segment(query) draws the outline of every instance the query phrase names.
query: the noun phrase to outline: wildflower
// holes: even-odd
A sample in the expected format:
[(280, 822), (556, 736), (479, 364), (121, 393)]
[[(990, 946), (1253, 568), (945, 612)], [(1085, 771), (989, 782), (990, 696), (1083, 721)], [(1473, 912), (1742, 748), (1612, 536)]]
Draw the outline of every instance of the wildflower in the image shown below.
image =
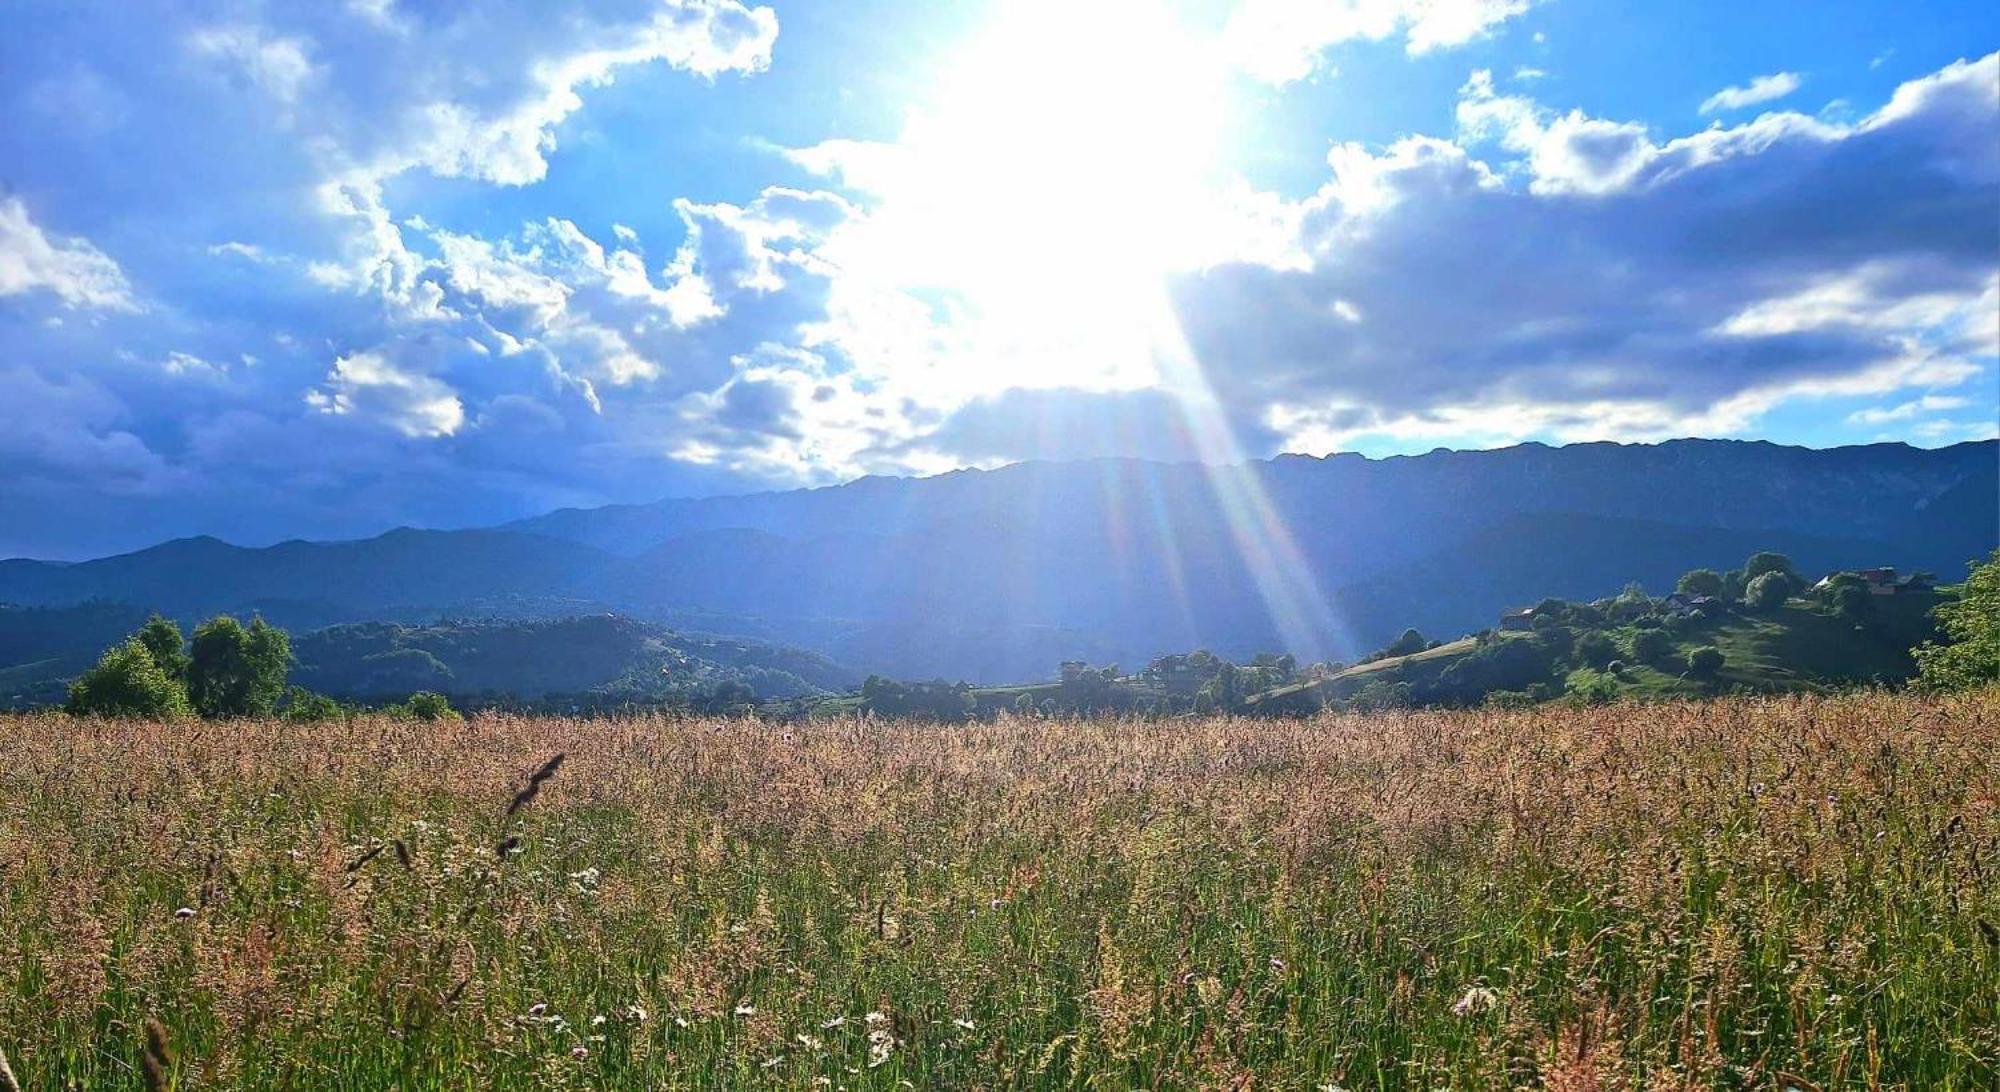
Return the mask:
[(608, 1018), (602, 1014), (594, 1015), (590, 1023), (594, 1027), (602, 1026), (606, 1023)]
[(868, 1068), (876, 1068), (886, 1063), (897, 1044), (895, 1038), (886, 1030), (878, 1028), (868, 1033)]
[(182, 920), (186, 920), (192, 918), (196, 915), (196, 910), (191, 907), (184, 906), (175, 910), (174, 914), (177, 919)]
[(747, 1017), (755, 1015), (757, 1010), (754, 1006), (746, 1002), (738, 1004), (733, 1011), (734, 1015), (740, 1017)]
[(1494, 990), (1483, 986), (1473, 986), (1452, 1006), (1453, 1015), (1466, 1017), (1479, 1014), (1491, 1008), (1497, 1003), (1498, 995)]
[(970, 1031), (975, 1030), (975, 1025), (972, 1021), (961, 1018), (956, 1018), (951, 1021), (955, 1026), (963, 1030)]
[(820, 1026), (822, 1030), (831, 1030), (846, 1025), (847, 1019), (843, 1014), (824, 1022)]
[(527, 1015), (531, 1017), (539, 1017), (546, 1014), (548, 1007), (547, 1003), (535, 1003), (529, 1007)]
[(571, 1053), (572, 1058), (579, 1060), (586, 1059), (589, 1055), (589, 1048), (581, 1044), (579, 1044), (572, 1048)]
[(627, 1008), (623, 1014), (626, 1019), (633, 1023), (644, 1023), (649, 1018), (646, 1010), (635, 1004)]

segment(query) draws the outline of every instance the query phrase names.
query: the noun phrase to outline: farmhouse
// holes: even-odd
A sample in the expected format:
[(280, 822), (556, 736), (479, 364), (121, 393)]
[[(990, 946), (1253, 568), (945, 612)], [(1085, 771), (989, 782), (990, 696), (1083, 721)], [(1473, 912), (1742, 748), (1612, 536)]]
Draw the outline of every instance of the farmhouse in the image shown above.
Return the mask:
[[(1899, 577), (1894, 567), (1883, 566), (1855, 571), (1852, 575), (1858, 577), (1873, 595), (1889, 596), (1912, 591), (1928, 590), (1933, 584), (1932, 578), (1926, 573), (1915, 573)], [(1815, 585), (1815, 590), (1824, 590), (1842, 573), (1830, 573)]]

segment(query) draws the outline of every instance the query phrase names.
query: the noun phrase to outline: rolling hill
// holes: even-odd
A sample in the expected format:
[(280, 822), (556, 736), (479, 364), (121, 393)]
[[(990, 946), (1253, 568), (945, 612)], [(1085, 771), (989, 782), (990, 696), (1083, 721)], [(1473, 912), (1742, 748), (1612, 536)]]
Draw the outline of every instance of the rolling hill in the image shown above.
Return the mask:
[(1229, 468), (1123, 460), (1031, 463), (917, 479), (870, 478), (826, 488), (558, 512), (493, 529), (399, 530), (368, 540), (244, 548), (201, 537), (86, 563), (0, 561), (0, 602), (39, 607), (101, 600), (188, 616), (219, 610), (260, 613), (297, 631), (348, 622), (484, 617), (542, 619), (611, 611), (683, 629), (799, 645), (870, 672), (995, 682), (1048, 676), (1059, 659), (1135, 663), (1166, 652), (1206, 646), (1233, 658), (1280, 647), (1304, 660), (1351, 659), (1412, 624), (1431, 632), (1469, 632), (1491, 623), (1497, 611), (1551, 594), (1589, 598), (1636, 580), (1657, 591), (1689, 567), (1728, 567), (1758, 548), (1784, 550), (1809, 572), (1881, 564), (1934, 570), (1949, 580), (2000, 541), (2000, 445), (1990, 441), (1929, 450), (1893, 444), (1818, 450), (1755, 442), (1684, 440), (1652, 445), (1542, 445), (1388, 458), (1286, 456)]

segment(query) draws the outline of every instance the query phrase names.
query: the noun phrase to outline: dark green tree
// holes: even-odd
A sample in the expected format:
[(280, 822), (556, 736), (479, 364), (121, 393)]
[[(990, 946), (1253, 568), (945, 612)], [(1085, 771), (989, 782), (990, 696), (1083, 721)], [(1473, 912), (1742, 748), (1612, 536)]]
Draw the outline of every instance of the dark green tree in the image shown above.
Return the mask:
[(96, 665), (70, 683), (68, 710), (74, 714), (121, 717), (178, 718), (189, 713), (189, 702), (184, 686), (160, 667), (145, 644), (136, 637), (107, 650)]
[(1761, 576), (1771, 573), (1781, 573), (1796, 581), (1798, 577), (1794, 564), (1787, 555), (1771, 551), (1760, 551), (1749, 558), (1745, 563), (1742, 570), (1742, 576), (1746, 586)]
[(1602, 668), (1620, 655), (1617, 646), (1607, 635), (1598, 631), (1587, 631), (1577, 638), (1572, 651), (1576, 659), (1589, 666)]
[(205, 717), (269, 715), (282, 697), (291, 660), (289, 635), (256, 617), (248, 629), (230, 615), (218, 615), (197, 628), (192, 638), (188, 674), (188, 695), (195, 709)]
[(1783, 604), (1794, 588), (1794, 581), (1788, 574), (1777, 571), (1767, 571), (1751, 579), (1746, 589), (1745, 602), (1754, 609), (1766, 611), (1774, 610)]
[(1656, 663), (1663, 659), (1673, 651), (1674, 643), (1669, 635), (1659, 629), (1641, 629), (1634, 632), (1629, 643), (1629, 652), (1632, 660), (1643, 663)]
[(147, 648), (156, 664), (171, 678), (185, 682), (189, 661), (182, 632), (174, 621), (154, 613), (133, 636)]
[(1676, 583), (1676, 591), (1680, 594), (1690, 596), (1721, 596), (1724, 589), (1722, 576), (1713, 569), (1699, 568), (1683, 574)]
[(1818, 599), (1839, 617), (1857, 623), (1864, 621), (1874, 614), (1874, 597), (1863, 580), (1855, 573), (1839, 573), (1830, 578), (1826, 585), (1817, 592)]
[(1408, 655), (1425, 650), (1427, 640), (1416, 628), (1408, 628), (1393, 642), (1383, 649), (1384, 658)]

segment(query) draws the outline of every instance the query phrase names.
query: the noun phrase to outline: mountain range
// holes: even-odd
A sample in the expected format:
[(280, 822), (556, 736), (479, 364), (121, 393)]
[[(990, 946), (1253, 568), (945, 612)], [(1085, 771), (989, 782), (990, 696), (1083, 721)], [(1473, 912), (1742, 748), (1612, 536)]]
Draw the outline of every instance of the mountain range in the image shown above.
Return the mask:
[(1285, 456), (1228, 467), (1118, 459), (1028, 463), (921, 478), (872, 477), (824, 488), (560, 511), (494, 528), (394, 531), (367, 540), (240, 547), (202, 536), (90, 562), (0, 561), (0, 603), (38, 607), (110, 601), (188, 618), (217, 611), (256, 612), (294, 630), (361, 621), (566, 617), (610, 611), (685, 630), (799, 645), (860, 671), (990, 681), (1047, 677), (1064, 658), (1132, 664), (1161, 653), (1207, 647), (1230, 657), (1277, 649), (1308, 659), (1352, 659), (1409, 627), (1446, 635), (1490, 626), (1498, 611), (1549, 596), (1590, 599), (1635, 580), (1658, 592), (1689, 567), (1730, 568), (1760, 548), (1787, 552), (1805, 572), (1884, 564), (1956, 578), (2000, 541), (2000, 443), (1985, 441), (1927, 450), (1894, 443), (1818, 450), (1744, 441), (1679, 440), (1650, 445), (1539, 445), (1385, 458)]

